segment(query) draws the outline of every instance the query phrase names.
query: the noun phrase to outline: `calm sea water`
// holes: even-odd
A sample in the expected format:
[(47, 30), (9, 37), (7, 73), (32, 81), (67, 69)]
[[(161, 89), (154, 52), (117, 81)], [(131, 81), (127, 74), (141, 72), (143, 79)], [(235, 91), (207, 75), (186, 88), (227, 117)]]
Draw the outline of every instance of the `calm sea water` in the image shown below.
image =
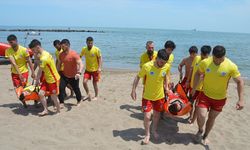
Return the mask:
[[(55, 50), (52, 43), (56, 39), (62, 40), (64, 38), (71, 40), (71, 48), (80, 53), (82, 47), (85, 46), (85, 40), (88, 36), (92, 36), (95, 41), (95, 45), (101, 49), (104, 60), (104, 67), (109, 68), (131, 69), (138, 70), (140, 54), (145, 51), (145, 42), (152, 39), (155, 43), (155, 49), (158, 50), (164, 47), (165, 40), (173, 40), (177, 46), (174, 52), (175, 58), (172, 71), (177, 73), (177, 67), (182, 58), (188, 55), (188, 50), (190, 46), (195, 45), (200, 49), (201, 46), (207, 44), (212, 46), (219, 45), (225, 45), (227, 52), (227, 56), (238, 65), (240, 71), (244, 77), (250, 78), (250, 63), (249, 59), (250, 53), (250, 34), (234, 33), (205, 32), (201, 31), (188, 31), (172, 30), (150, 29), (104, 28), (89, 28), (71, 27), (71, 29), (84, 29), (105, 31), (102, 33), (68, 33), (46, 32), (41, 32), (41, 36), (28, 36), (27, 40), (25, 40), (26, 32), (0, 32), (0, 42), (6, 42), (7, 35), (12, 34), (16, 34), (20, 44), (27, 46), (30, 41), (35, 38), (40, 39), (44, 48), (53, 54)], [(0, 28), (8, 29), (11, 28), (20, 28), (53, 29), (68, 29), (64, 27), (8, 27), (0, 26)]]

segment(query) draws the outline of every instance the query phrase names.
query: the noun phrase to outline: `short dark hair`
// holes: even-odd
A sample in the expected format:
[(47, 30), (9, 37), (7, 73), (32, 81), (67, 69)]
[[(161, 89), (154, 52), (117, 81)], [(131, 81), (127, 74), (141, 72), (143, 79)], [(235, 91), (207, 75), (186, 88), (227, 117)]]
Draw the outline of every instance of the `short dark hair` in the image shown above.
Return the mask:
[(7, 41), (16, 41), (17, 39), (17, 37), (13, 34), (12, 34), (7, 37)]
[(54, 40), (53, 45), (55, 46), (59, 44), (60, 44), (60, 40)]
[(211, 46), (207, 45), (205, 45), (201, 47), (201, 52), (203, 55), (207, 55), (208, 54), (209, 55), (210, 54), (212, 49)]
[(223, 58), (221, 57), (225, 56), (226, 52), (226, 49), (222, 46), (218, 45), (213, 48), (213, 53), (212, 51), (213, 56), (215, 56), (217, 58)]
[(171, 104), (168, 108), (168, 110), (171, 114), (176, 115), (177, 115), (178, 111), (179, 112), (177, 104)]
[(68, 39), (64, 39), (59, 43), (62, 44), (70, 45), (70, 41)]
[(169, 55), (166, 51), (165, 49), (162, 49), (158, 51), (157, 58), (159, 58), (163, 60), (168, 61), (169, 57)]
[(29, 45), (29, 48), (33, 48), (37, 46), (41, 46), (41, 42), (39, 40), (35, 39), (31, 41)]
[(166, 41), (165, 46), (164, 44), (165, 49), (170, 48), (173, 50), (177, 47), (176, 46), (174, 42), (169, 40), (170, 41)]
[(147, 41), (146, 44), (147, 45), (153, 44), (155, 42), (151, 41)]
[(198, 48), (195, 46), (191, 46), (189, 49), (189, 53), (191, 54), (192, 53), (198, 53)]
[(87, 37), (86, 42), (90, 41), (94, 41), (93, 37)]

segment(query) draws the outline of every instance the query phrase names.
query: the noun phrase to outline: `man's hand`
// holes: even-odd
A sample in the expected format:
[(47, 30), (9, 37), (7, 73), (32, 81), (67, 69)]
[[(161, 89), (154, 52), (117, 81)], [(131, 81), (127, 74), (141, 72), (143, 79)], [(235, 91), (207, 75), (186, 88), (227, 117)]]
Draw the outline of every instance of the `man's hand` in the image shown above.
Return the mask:
[(23, 82), (26, 82), (23, 76), (21, 75), (23, 74), (19, 74), (19, 78), (23, 84)]
[(36, 77), (35, 73), (32, 73), (31, 76), (31, 78), (35, 79)]
[(134, 90), (133, 89), (131, 93), (131, 97), (135, 102), (136, 98), (136, 91)]
[(75, 76), (75, 80), (78, 80), (80, 78), (80, 74), (78, 72)]
[(244, 105), (243, 101), (239, 100), (236, 104), (236, 109), (238, 110), (242, 110), (244, 107)]

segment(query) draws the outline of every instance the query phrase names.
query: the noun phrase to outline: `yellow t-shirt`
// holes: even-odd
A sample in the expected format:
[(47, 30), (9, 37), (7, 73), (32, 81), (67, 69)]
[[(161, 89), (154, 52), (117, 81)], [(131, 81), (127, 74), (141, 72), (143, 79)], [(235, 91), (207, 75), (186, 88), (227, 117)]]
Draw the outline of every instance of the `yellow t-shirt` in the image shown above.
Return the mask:
[(86, 62), (86, 70), (89, 72), (94, 72), (98, 70), (99, 65), (98, 58), (102, 57), (101, 56), (101, 52), (99, 48), (95, 46), (94, 46), (90, 49), (92, 50), (88, 50), (88, 48), (87, 47), (83, 47), (82, 50), (81, 55), (80, 53), (80, 57), (85, 56)]
[(163, 67), (161, 68), (157, 68), (154, 66), (154, 62), (156, 61), (150, 61), (142, 66), (142, 68), (138, 74), (139, 77), (144, 79), (145, 78), (146, 78), (145, 83), (143, 97), (145, 99), (153, 101), (159, 100), (165, 97), (164, 90), (164, 80), (166, 77), (167, 73), (168, 73), (170, 68), (169, 64), (167, 64)]
[(143, 65), (148, 62), (153, 60), (155, 60), (157, 56), (157, 52), (155, 51), (154, 50), (153, 55), (151, 60), (150, 59), (147, 53), (148, 52), (145, 52), (141, 55), (140, 60), (140, 67), (141, 69)]
[(174, 60), (174, 56), (172, 52), (169, 56), (169, 58), (167, 62), (169, 65), (170, 63), (170, 67), (171, 66)]
[[(18, 66), (20, 72), (23, 73), (28, 72), (28, 68), (26, 58), (30, 56), (28, 51), (27, 48), (23, 47), (19, 45), (18, 46), (18, 50), (16, 51), (15, 52), (13, 48), (10, 48), (5, 51), (5, 56), (6, 58), (10, 58), (11, 56), (13, 57), (15, 61), (17, 66)], [(14, 67), (15, 66), (11, 66), (11, 72), (15, 74), (19, 74), (18, 73)]]
[[(193, 61), (192, 64), (192, 68), (193, 68), (191, 80), (190, 87), (193, 88), (194, 82), (195, 73), (197, 72), (199, 65), (199, 64), (202, 60), (201, 61), (201, 56), (196, 56)], [(202, 84), (203, 80), (197, 87), (196, 90), (201, 91), (202, 90), (203, 82)]]
[[(56, 59), (59, 60), (59, 57), (60, 53), (64, 52), (63, 51), (62, 48), (59, 52), (56, 48), (55, 53)], [(59, 71), (63, 71), (64, 67), (64, 66), (62, 62), (61, 67)]]
[(42, 69), (44, 73), (45, 79), (47, 83), (53, 83), (57, 82), (60, 78), (60, 77), (57, 71), (54, 61), (53, 57), (46, 51), (43, 51), (40, 57), (40, 66)]
[(199, 68), (198, 68), (201, 73), (204, 73), (203, 90), (204, 94), (209, 97), (214, 99), (219, 100), (226, 98), (227, 89), (229, 80), (231, 77), (236, 78), (240, 76), (240, 72), (238, 71), (238, 67), (231, 61), (227, 58), (225, 58), (225, 59), (220, 65), (216, 66), (213, 61), (213, 57), (209, 57), (209, 58), (202, 60), (199, 65)]

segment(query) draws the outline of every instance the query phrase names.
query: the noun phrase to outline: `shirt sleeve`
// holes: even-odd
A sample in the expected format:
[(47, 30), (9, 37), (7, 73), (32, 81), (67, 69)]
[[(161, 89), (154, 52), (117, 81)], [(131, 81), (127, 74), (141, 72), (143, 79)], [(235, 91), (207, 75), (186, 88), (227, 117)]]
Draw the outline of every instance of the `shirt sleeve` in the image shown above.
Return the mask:
[(236, 78), (240, 76), (240, 73), (238, 69), (237, 65), (233, 64), (232, 66), (232, 70), (230, 74), (232, 76), (230, 77)]
[(143, 66), (139, 72), (138, 75), (141, 79), (142, 78), (146, 75), (146, 66), (144, 64)]
[(205, 73), (206, 67), (206, 62), (205, 61), (201, 61), (199, 65), (198, 64), (198, 68), (199, 72), (204, 73)]
[(85, 48), (82, 48), (82, 50), (80, 54), (80, 57), (85, 56)]
[(30, 56), (29, 53), (29, 49), (25, 49), (23, 52), (23, 56), (26, 58)]
[(77, 62), (80, 58), (79, 54), (75, 52), (74, 55), (75, 61)]
[(9, 50), (8, 48), (5, 52), (5, 58), (9, 58), (10, 56)]

